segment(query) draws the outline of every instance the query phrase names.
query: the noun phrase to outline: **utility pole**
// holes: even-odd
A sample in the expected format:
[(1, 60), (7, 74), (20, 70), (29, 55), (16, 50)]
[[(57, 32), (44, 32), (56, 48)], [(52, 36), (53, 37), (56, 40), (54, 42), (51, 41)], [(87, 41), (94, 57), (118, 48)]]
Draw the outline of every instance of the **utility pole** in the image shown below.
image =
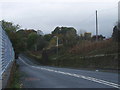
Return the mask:
[[(57, 50), (57, 58), (58, 56), (58, 49), (59, 43), (58, 39), (59, 41), (58, 36), (58, 30), (57, 33), (57, 37), (56, 35), (57, 39), (57, 44), (56, 42)], [(61, 28), (58, 29), (61, 30)]]
[(96, 41), (98, 41), (98, 21), (97, 10), (96, 11)]
[(58, 55), (58, 35), (57, 38), (57, 45), (56, 43), (57, 49), (57, 57)]

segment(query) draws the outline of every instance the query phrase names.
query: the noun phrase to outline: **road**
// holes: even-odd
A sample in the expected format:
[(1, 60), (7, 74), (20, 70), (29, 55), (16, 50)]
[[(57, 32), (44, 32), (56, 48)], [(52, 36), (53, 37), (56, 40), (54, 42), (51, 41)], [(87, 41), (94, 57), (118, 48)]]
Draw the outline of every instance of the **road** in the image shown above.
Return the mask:
[(118, 82), (118, 74), (116, 73), (101, 72), (95, 71), (80, 70), (76, 69), (60, 68), (55, 67), (43, 66), (38, 65), (34, 62), (24, 56), (21, 55), (18, 60), (19, 68), (20, 73), (22, 73), (21, 81), (23, 85), (23, 88), (117, 88), (119, 87)]

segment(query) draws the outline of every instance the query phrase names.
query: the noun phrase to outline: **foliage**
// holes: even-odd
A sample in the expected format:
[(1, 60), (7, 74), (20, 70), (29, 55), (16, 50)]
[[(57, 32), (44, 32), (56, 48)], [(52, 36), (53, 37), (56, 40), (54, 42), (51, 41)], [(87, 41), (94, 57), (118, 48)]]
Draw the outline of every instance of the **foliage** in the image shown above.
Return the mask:
[(120, 42), (120, 28), (116, 26), (113, 28), (113, 32), (112, 36), (114, 40)]
[(77, 34), (76, 33), (77, 31), (72, 27), (57, 27), (53, 30), (55, 31), (52, 31), (52, 33), (54, 36), (58, 36), (59, 38), (59, 42), (61, 42), (64, 46), (68, 46), (72, 47), (75, 43), (76, 45), (77, 40), (76, 42)]
[(37, 39), (37, 50), (40, 51), (44, 49), (44, 48), (48, 46), (48, 41), (46, 41), (44, 37), (40, 35), (39, 35)]
[(35, 33), (32, 33), (28, 35), (27, 44), (28, 50), (29, 50), (39, 51), (46, 47), (48, 43), (44, 38), (44, 37)]
[(36, 33), (32, 33), (30, 34), (29, 35), (27, 41), (27, 45), (28, 49), (35, 49), (33, 50), (37, 51), (37, 43), (38, 35)]
[[(69, 53), (75, 54), (86, 55), (91, 54), (89, 53), (99, 54), (104, 54), (113, 53), (117, 53), (118, 45), (119, 44), (115, 42), (111, 39), (110, 39), (108, 40), (107, 40), (96, 42), (87, 41), (83, 41), (77, 45), (70, 49), (69, 48)], [(98, 52), (99, 50), (99, 53), (94, 53), (96, 50)], [(100, 53), (101, 49), (102, 51), (101, 53)], [(104, 53), (103, 51), (104, 50)]]
[(36, 33), (36, 31), (32, 29), (27, 29), (29, 30), (25, 29), (21, 29), (16, 32), (16, 33), (20, 40), (19, 43), (20, 41), (19, 45), (20, 43), (21, 49), (19, 50), (24, 49), (22, 51), (28, 50), (27, 49), (27, 45), (28, 47), (27, 42), (28, 38), (31, 33)]
[(16, 35), (16, 31), (21, 27), (19, 25), (15, 25), (11, 22), (7, 22), (3, 20), (1, 21), (2, 23), (2, 28), (5, 30), (9, 37), (11, 41), (15, 51), (17, 54), (20, 50), (21, 52), (20, 47), (21, 47), (20, 42), (19, 44), (20, 38)]
[(54, 30), (55, 31), (52, 31), (53, 36), (54, 35), (62, 33), (61, 32), (61, 28), (60, 27), (56, 27)]
[[(59, 57), (54, 55), (50, 57), (50, 59), (52, 63), (52, 65), (58, 66), (61, 67), (65, 67), (78, 68), (82, 68), (97, 69), (118, 69), (118, 59), (115, 59), (116, 56), (111, 56), (113, 55), (109, 56), (95, 57), (88, 58), (84, 57), (85, 58), (80, 58), (80, 56), (78, 55), (67, 54), (63, 55), (59, 55)], [(58, 64), (55, 63), (57, 62)]]
[(45, 36), (44, 34), (44, 39), (49, 42), (52, 38), (54, 36), (51, 34), (46, 34)]
[[(15, 52), (19, 53), (24, 52), (30, 52), (29, 55), (29, 56), (33, 57), (39, 62), (45, 65), (54, 65), (61, 66), (86, 67), (101, 67), (103, 63), (98, 58), (96, 60), (95, 58), (89, 59), (80, 59), (80, 56), (92, 55), (101, 54), (106, 54), (117, 53), (118, 45), (117, 47), (118, 42), (115, 42), (112, 40), (119, 41), (120, 39), (119, 35), (120, 33), (119, 24), (114, 27), (112, 36), (113, 40), (110, 37), (110, 39), (105, 40), (105, 38), (103, 35), (99, 35), (98, 38), (98, 42), (95, 42), (96, 38), (95, 34), (91, 39), (91, 33), (84, 32), (84, 36), (82, 32), (80, 37), (77, 34), (76, 28), (75, 30), (73, 27), (57, 27), (53, 30), (51, 34), (47, 34), (43, 36), (37, 34), (36, 30), (32, 29), (19, 29), (20, 27), (19, 25), (15, 25), (11, 22), (7, 22), (3, 20), (2, 22), (2, 26), (3, 28), (7, 33), (12, 43), (15, 50)], [(105, 61), (106, 68), (107, 66), (107, 62), (109, 61), (104, 59), (109, 59), (109, 57), (104, 57), (100, 59), (106, 60)], [(57, 42), (57, 37), (59, 45), (58, 48), (56, 46)], [(98, 65), (97, 60), (98, 59), (99, 62), (101, 66)], [(112, 60), (108, 66), (112, 66), (111, 64)], [(116, 65), (116, 60), (115, 63), (114, 65)], [(57, 51), (58, 49), (58, 53), (56, 53)], [(114, 58), (113, 56), (112, 59)], [(96, 61), (91, 61), (94, 60)], [(90, 65), (89, 63), (90, 60)]]
[(21, 27), (17, 24), (18, 25), (15, 25), (11, 22), (7, 22), (3, 20), (1, 21), (2, 23), (2, 27), (8, 34), (8, 36), (11, 32), (14, 33)]
[(17, 63), (15, 66), (15, 71), (13, 75), (13, 80), (11, 84), (10, 88), (15, 88), (20, 89), (21, 87), (20, 79), (21, 75), (21, 73), (19, 73), (19, 65)]
[(55, 37), (51, 39), (49, 43), (49, 47), (47, 48), (55, 47), (56, 45), (57, 39)]
[[(102, 35), (98, 35), (98, 40), (100, 41), (105, 39), (106, 38)], [(92, 35), (92, 41), (95, 41), (97, 37), (95, 34), (93, 37)]]

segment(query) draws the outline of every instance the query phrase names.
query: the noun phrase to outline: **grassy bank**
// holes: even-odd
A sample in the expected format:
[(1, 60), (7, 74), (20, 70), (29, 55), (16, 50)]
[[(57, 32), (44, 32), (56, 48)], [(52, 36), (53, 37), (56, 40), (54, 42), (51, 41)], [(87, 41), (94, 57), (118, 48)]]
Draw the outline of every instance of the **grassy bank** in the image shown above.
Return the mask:
[[(117, 53), (116, 55), (112, 55), (106, 56), (107, 55), (103, 56), (93, 57), (88, 58), (90, 57), (82, 57), (82, 59), (80, 55), (71, 54), (67, 54), (61, 55), (63, 54), (57, 54), (59, 55), (53, 54), (55, 55), (49, 55), (48, 60), (49, 58), (49, 63), (46, 65), (55, 66), (64, 67), (79, 68), (83, 68), (98, 69), (118, 69), (118, 57)], [(32, 53), (30, 55), (30, 53), (28, 54), (27, 52), (27, 56), (28, 56), (33, 59), (37, 61), (38, 63), (42, 64), (42, 57), (40, 53), (36, 55)]]
[[(28, 56), (35, 60), (41, 64), (45, 65), (45, 64), (53, 66), (65, 67), (78, 68), (82, 68), (99, 69), (116, 69), (120, 68), (118, 66), (119, 59), (118, 58), (118, 43), (111, 40), (109, 40), (105, 41), (93, 42), (86, 41), (71, 48), (62, 47), (58, 49), (58, 53), (54, 50), (57, 50), (57, 49), (51, 50), (53, 49), (47, 50), (46, 51), (46, 55), (42, 54), (42, 52), (30, 52), (32, 51), (27, 52), (27, 56)], [(104, 56), (90, 57), (91, 56), (99, 55), (103, 54), (104, 54)], [(110, 55), (113, 54), (115, 55)]]
[(11, 83), (10, 88), (21, 88), (20, 82), (19, 79), (20, 79), (19, 66), (20, 65), (16, 64), (13, 76), (13, 79)]
[(112, 56), (114, 55), (108, 56), (93, 57), (92, 58), (84, 57), (82, 58), (78, 55), (64, 55), (62, 56), (51, 56), (50, 59), (53, 64), (53, 65), (63, 67), (69, 67), (80, 68), (84, 68), (99, 69), (97, 68), (106, 69), (118, 69), (118, 57), (116, 55)]
[(23, 53), (23, 54), (32, 59), (40, 64), (41, 64), (42, 60), (42, 54), (39, 52), (27, 51)]

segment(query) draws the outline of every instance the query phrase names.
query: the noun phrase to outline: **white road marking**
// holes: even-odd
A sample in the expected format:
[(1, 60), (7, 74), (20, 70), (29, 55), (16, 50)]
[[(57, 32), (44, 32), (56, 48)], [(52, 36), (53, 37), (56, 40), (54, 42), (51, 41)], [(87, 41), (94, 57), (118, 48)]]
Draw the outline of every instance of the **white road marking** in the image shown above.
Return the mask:
[(70, 73), (68, 72), (64, 72), (56, 70), (44, 68), (39, 67), (35, 66), (32, 66), (30, 65), (20, 58), (19, 58), (23, 63), (30, 67), (39, 69), (44, 70), (51, 72), (59, 73), (62, 74), (71, 76), (84, 79), (88, 80), (99, 83), (110, 86), (115, 88), (119, 88), (120, 90), (120, 85), (115, 83), (109, 82), (104, 80), (93, 78), (94, 77), (85, 76), (78, 74)]

